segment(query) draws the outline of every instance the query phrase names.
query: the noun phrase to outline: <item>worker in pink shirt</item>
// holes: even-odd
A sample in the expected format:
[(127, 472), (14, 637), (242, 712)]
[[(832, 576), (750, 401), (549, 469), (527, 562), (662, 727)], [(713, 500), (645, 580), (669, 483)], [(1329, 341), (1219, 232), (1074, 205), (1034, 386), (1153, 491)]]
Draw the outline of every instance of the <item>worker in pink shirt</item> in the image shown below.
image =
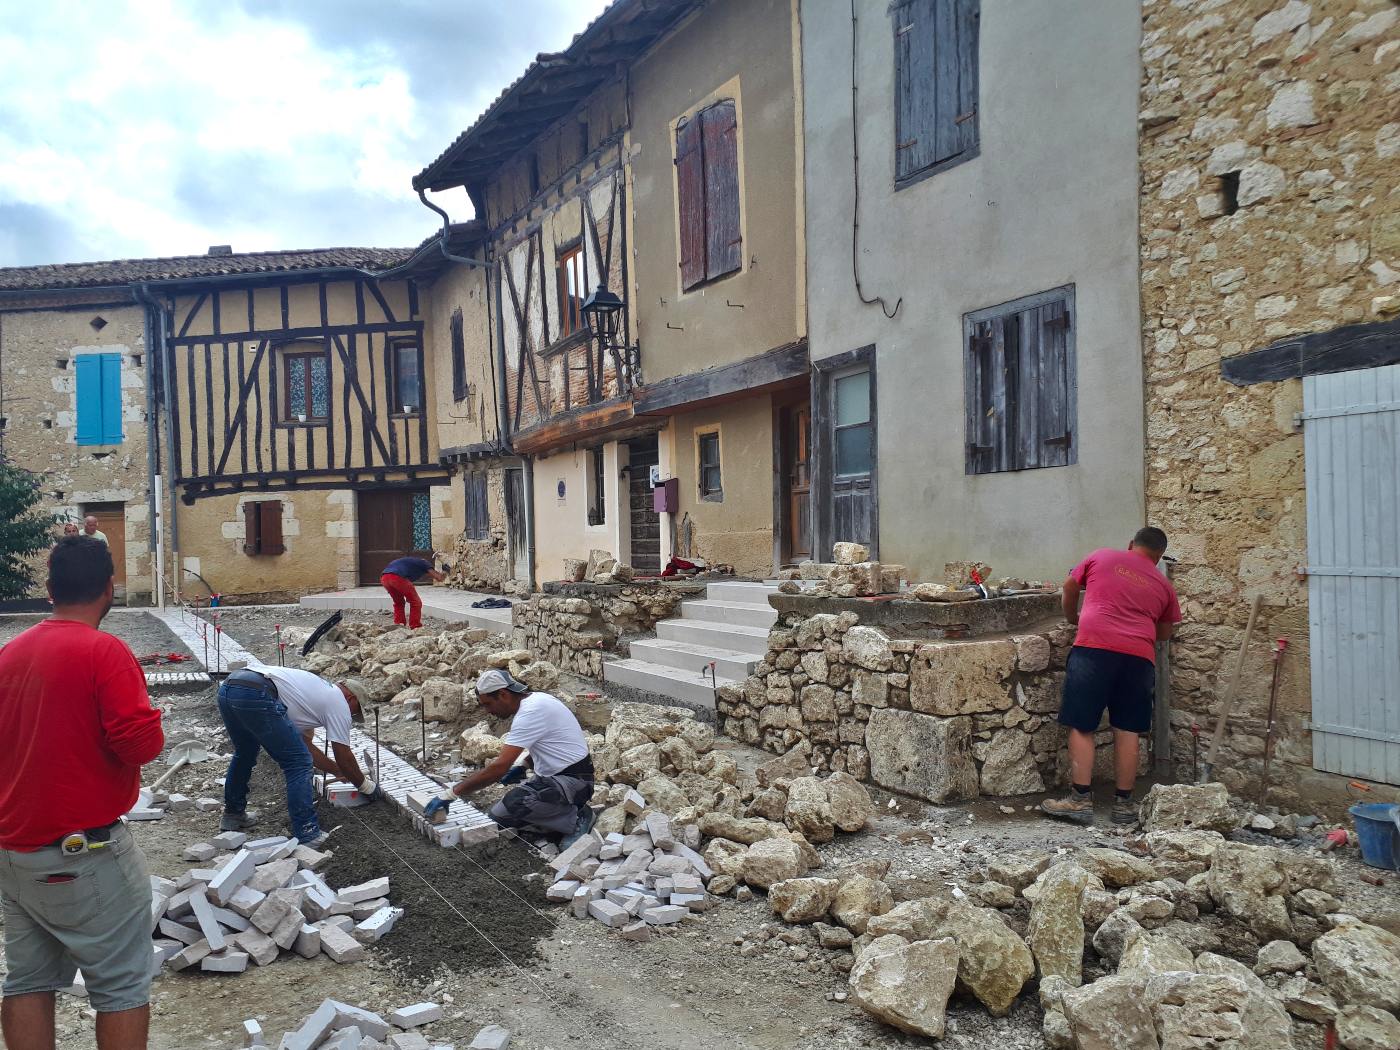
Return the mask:
[(1061, 591), (1064, 616), (1079, 628), (1068, 661), (1059, 723), (1067, 727), (1072, 786), (1065, 798), (1045, 800), (1040, 808), (1050, 816), (1091, 826), (1095, 820), (1091, 786), (1095, 749), (1094, 737), (1106, 709), (1114, 740), (1116, 795), (1111, 818), (1116, 824), (1134, 824), (1138, 815), (1132, 799), (1139, 758), (1139, 737), (1150, 730), (1154, 704), (1156, 642), (1170, 638), (1181, 615), (1175, 591), (1157, 566), (1167, 549), (1167, 536), (1159, 528), (1145, 527), (1137, 532), (1127, 550), (1101, 549), (1093, 552), (1071, 571)]

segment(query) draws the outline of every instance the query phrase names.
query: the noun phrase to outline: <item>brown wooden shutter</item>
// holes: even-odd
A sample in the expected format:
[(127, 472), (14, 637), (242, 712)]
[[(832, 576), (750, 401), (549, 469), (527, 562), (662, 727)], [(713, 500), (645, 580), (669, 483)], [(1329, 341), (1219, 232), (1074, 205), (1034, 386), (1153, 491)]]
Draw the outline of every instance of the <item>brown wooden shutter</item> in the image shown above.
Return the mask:
[(704, 167), (703, 163), (701, 121), (696, 118), (681, 122), (677, 127), (676, 159), (680, 241), (680, 268), (683, 289), (688, 290), (706, 280), (706, 217)]
[(736, 107), (734, 100), (725, 100), (702, 111), (704, 173), (707, 237), (707, 279), (713, 279), (740, 269), (742, 261)]
[(243, 506), (245, 537), (243, 545), (243, 552), (248, 555), (254, 555), (258, 553), (259, 524), (258, 504), (254, 502), (245, 502)]
[(259, 515), (260, 534), (259, 539), (259, 553), (266, 555), (279, 555), (285, 552), (282, 528), (282, 501), (264, 501), (257, 504)]

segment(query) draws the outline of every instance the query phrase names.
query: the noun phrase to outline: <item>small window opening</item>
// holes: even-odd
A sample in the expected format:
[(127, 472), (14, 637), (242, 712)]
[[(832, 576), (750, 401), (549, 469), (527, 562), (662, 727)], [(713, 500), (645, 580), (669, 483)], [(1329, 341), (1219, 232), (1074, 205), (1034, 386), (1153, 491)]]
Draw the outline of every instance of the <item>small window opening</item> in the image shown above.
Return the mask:
[(94, 452), (91, 457), (95, 460), (104, 460), (110, 456), (111, 452)]
[(44, 419), (43, 422), (43, 428), (51, 430), (53, 427), (53, 421), (50, 419)]
[(589, 450), (589, 467), (587, 499), (587, 521), (590, 526), (604, 525), (606, 521), (605, 502), (605, 465), (604, 448), (598, 447)]
[(62, 358), (56, 360), (56, 367), (61, 370), (67, 370), (69, 367), (69, 360)]
[(99, 315), (92, 318), (89, 323), (92, 328), (97, 331), (101, 331), (109, 323), (101, 316)]
[(1225, 172), (1220, 177), (1220, 196), (1223, 215), (1235, 214), (1239, 208), (1238, 197), (1239, 193), (1240, 171)]
[(56, 490), (52, 493), (54, 501), (63, 501), (66, 494), (63, 490)]
[(142, 367), (143, 354), (133, 353), (131, 356), (131, 360), (133, 367), (138, 368)]

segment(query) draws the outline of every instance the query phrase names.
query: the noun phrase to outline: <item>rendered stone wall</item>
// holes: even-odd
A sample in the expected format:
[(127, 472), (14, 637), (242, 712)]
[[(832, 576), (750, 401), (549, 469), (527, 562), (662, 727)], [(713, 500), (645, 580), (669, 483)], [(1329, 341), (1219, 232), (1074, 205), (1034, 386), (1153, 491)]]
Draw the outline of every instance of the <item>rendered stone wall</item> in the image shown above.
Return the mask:
[(462, 533), (465, 527), (466, 501), (460, 494), (463, 482), (460, 477), (454, 477), (452, 484), (459, 494), (453, 502), (454, 510), (452, 522), (458, 533), (451, 544), (450, 559), (453, 567), (447, 581), (447, 586), (476, 591), (499, 592), (510, 575), (510, 568), (504, 500), (504, 472), (498, 469), (487, 471), (487, 495), (489, 536), (480, 540), (467, 539)]
[[(1141, 240), (1147, 423), (1146, 485), (1149, 520), (1169, 532), (1185, 619), (1172, 649), (1173, 752), (1179, 777), (1192, 775), (1192, 723), (1205, 727), (1239, 645), (1252, 596), (1263, 595), (1262, 616), (1246, 668), (1239, 709), (1217, 769), (1231, 791), (1251, 793), (1261, 771), (1269, 679), (1269, 648), (1278, 636), (1290, 639), (1280, 692), (1282, 718), (1274, 765), (1275, 801), (1287, 806), (1321, 786), (1310, 778), (1311, 761), (1307, 586), (1294, 570), (1307, 562), (1303, 440), (1293, 416), (1303, 409), (1300, 379), (1235, 388), (1221, 379), (1220, 361), (1294, 335), (1380, 319), (1400, 280), (1400, 128), (1394, 102), (1400, 83), (1400, 38), (1396, 6), (1388, 0), (1251, 0), (1223, 6), (1214, 0), (1148, 0), (1144, 5), (1141, 113)], [(1238, 178), (1237, 210), (1228, 214), (1227, 183)]]
[[(816, 768), (846, 772), (889, 789), (940, 803), (986, 795), (1003, 796), (1041, 791), (1063, 781), (1065, 731), (1057, 724), (1066, 656), (1074, 635), (1068, 624), (1049, 624), (1017, 634), (959, 639), (894, 638), (847, 612), (785, 613), (769, 635), (769, 649), (748, 680), (718, 690), (719, 726), (726, 735), (780, 754), (801, 749)], [(1112, 768), (1108, 733), (1104, 730), (1098, 774)]]

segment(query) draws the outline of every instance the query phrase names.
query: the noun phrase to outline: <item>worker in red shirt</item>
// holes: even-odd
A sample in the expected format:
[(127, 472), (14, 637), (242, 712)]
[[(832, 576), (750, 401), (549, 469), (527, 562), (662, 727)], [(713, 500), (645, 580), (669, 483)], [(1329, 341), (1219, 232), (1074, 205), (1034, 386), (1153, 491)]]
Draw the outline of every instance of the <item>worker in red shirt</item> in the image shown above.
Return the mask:
[[(381, 576), (381, 584), (390, 595), (394, 610), (394, 623), (416, 629), (422, 627), (421, 618), (422, 603), (414, 583), (426, 575), (436, 582), (441, 582), (446, 578), (445, 573), (435, 570), (431, 561), (411, 556), (404, 556), (391, 561), (385, 568)], [(408, 616), (405, 620), (405, 603), (408, 607)]]
[(1113, 732), (1116, 792), (1112, 822), (1131, 825), (1138, 817), (1132, 798), (1138, 767), (1140, 736), (1151, 728), (1155, 693), (1155, 648), (1157, 641), (1169, 639), (1182, 617), (1174, 589), (1157, 567), (1167, 548), (1167, 535), (1159, 528), (1145, 527), (1137, 532), (1127, 550), (1102, 549), (1094, 551), (1072, 570), (1061, 591), (1065, 619), (1079, 627), (1068, 660), (1059, 723), (1067, 727), (1072, 788), (1064, 799), (1046, 799), (1040, 808), (1049, 816), (1089, 825), (1095, 821), (1091, 785), (1095, 751), (1094, 737), (1106, 709)]
[(127, 645), (97, 628), (113, 603), (114, 566), (108, 545), (79, 535), (61, 539), (50, 554), (48, 588), (54, 613), (0, 649), (0, 818), (0, 884), (6, 969), (0, 1020), (8, 1050), (52, 1050), (55, 1038), (55, 992), (71, 985), (80, 969), (96, 1016), (96, 1041), (100, 1050), (138, 1050), (147, 1046), (152, 965), (150, 884), (143, 856), (121, 816), (137, 802), (142, 765), (158, 757), (164, 745), (160, 712), (151, 706), (143, 673)]

